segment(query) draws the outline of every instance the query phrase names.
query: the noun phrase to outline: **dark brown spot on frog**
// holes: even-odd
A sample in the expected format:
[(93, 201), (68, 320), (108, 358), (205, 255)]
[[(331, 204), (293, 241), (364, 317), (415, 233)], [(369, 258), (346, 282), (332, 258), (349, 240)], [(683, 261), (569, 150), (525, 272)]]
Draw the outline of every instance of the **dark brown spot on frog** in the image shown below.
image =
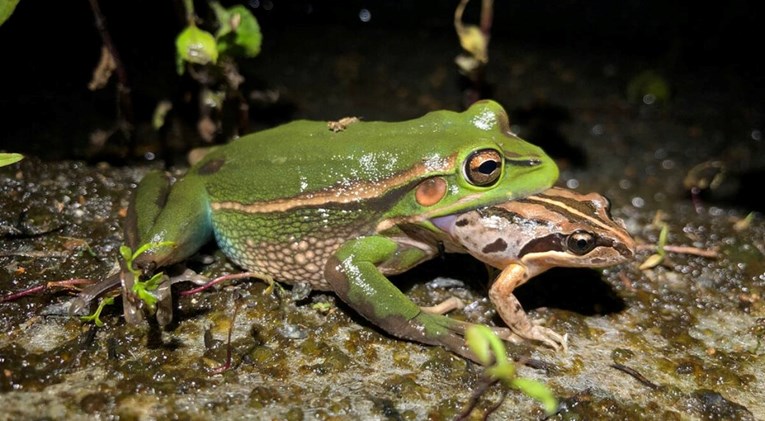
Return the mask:
[(470, 222), (467, 218), (462, 218), (464, 219), (458, 219), (455, 223), (456, 226), (461, 227), (467, 226)]
[(482, 250), (483, 253), (493, 253), (505, 251), (507, 247), (507, 243), (501, 238), (497, 238), (495, 241), (485, 246)]
[(551, 251), (558, 251), (560, 252), (565, 251), (565, 240), (566, 236), (561, 234), (554, 234), (542, 237), (541, 237), (528, 242), (526, 246), (520, 251), (519, 256), (525, 256), (534, 253), (539, 253)]
[(224, 163), (225, 163), (225, 159), (219, 158), (207, 162), (200, 167), (196, 172), (200, 175), (208, 175), (213, 174), (220, 170)]

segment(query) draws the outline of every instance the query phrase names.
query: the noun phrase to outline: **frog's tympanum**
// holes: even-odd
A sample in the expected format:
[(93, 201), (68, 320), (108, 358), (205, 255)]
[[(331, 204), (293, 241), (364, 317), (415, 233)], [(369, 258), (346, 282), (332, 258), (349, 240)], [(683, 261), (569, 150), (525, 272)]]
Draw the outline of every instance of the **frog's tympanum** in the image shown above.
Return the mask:
[[(238, 139), (207, 154), (177, 181), (162, 173), (147, 174), (131, 200), (126, 223), (126, 243), (135, 250), (144, 245), (172, 241), (173, 246), (153, 246), (134, 261), (134, 266), (147, 274), (163, 267), (186, 259), (212, 238), (230, 259), (248, 271), (289, 283), (307, 282), (316, 290), (332, 290), (350, 307), (390, 334), (428, 344), (439, 344), (470, 358), (462, 337), (466, 324), (441, 315), (424, 312), (387, 279), (435, 256), (453, 237), (433, 224), (434, 219), (529, 196), (549, 188), (558, 178), (558, 167), (541, 149), (511, 134), (506, 112), (495, 102), (482, 100), (464, 112), (436, 111), (417, 119), (398, 123), (350, 121), (339, 129), (329, 129), (326, 122), (298, 121)], [(131, 293), (134, 280), (129, 271), (123, 269), (121, 277), (125, 319), (133, 323), (142, 320), (141, 302)], [(109, 286), (108, 281), (85, 290), (71, 307), (76, 311)], [(161, 294), (156, 316), (161, 325), (171, 321), (170, 296)], [(159, 290), (168, 291), (169, 280)], [(458, 249), (459, 245), (447, 244), (447, 248)]]
[(523, 338), (540, 341), (556, 349), (566, 347), (566, 338), (547, 328), (533, 324), (512, 292), (531, 278), (553, 267), (604, 267), (619, 264), (632, 257), (634, 250), (634, 241), (620, 221), (616, 221), (611, 217), (609, 200), (595, 193), (583, 195), (563, 188), (552, 188), (542, 193), (492, 206), (481, 208), (461, 214), (435, 218), (433, 223), (452, 236), (454, 242), (476, 258), (502, 271), (490, 287), (489, 297), (501, 317), (515, 334)]

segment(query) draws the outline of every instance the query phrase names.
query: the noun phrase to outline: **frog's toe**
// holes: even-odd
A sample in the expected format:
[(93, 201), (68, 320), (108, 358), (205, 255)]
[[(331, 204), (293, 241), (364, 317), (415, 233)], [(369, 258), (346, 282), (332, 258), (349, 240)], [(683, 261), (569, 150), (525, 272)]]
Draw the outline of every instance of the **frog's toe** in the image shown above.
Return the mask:
[(528, 331), (521, 335), (527, 339), (537, 340), (557, 351), (567, 351), (567, 346), (568, 334), (561, 335), (550, 329), (539, 325), (535, 325)]

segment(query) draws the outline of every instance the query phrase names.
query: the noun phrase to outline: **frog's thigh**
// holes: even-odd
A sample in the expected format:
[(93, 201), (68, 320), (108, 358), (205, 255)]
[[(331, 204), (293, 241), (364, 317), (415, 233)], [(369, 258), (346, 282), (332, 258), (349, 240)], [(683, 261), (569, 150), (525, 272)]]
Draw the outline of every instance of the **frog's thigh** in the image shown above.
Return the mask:
[[(187, 177), (180, 180), (173, 185), (167, 195), (166, 201), (161, 198), (152, 198), (156, 201), (162, 200), (161, 206), (155, 208), (145, 202), (153, 199), (139, 190), (136, 194), (135, 204), (131, 203), (131, 207), (138, 213), (138, 247), (148, 242), (173, 242), (173, 246), (152, 248), (136, 259), (136, 266), (143, 267), (144, 262), (153, 262), (157, 267), (161, 267), (182, 261), (195, 253), (202, 246), (212, 238), (212, 224), (210, 216), (210, 205), (204, 184), (199, 178)], [(160, 189), (152, 186), (151, 191)], [(144, 210), (148, 215), (140, 214)]]
[(566, 338), (547, 328), (533, 324), (517, 299), (512, 293), (515, 288), (526, 280), (526, 269), (521, 265), (510, 263), (500, 274), (489, 290), (489, 297), (503, 321), (509, 326), (514, 333), (526, 339), (537, 340), (557, 350), (566, 347)]
[(171, 188), (170, 178), (164, 171), (151, 171), (145, 175), (131, 195), (124, 226), (124, 231), (126, 244), (134, 250), (140, 246), (140, 242), (146, 239), (156, 220), (167, 202), (167, 198)]

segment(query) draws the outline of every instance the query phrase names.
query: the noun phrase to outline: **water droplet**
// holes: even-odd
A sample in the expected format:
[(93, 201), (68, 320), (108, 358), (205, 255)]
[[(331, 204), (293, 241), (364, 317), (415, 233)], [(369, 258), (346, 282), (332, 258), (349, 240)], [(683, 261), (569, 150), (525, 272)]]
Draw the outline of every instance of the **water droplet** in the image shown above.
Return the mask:
[(359, 12), (359, 19), (363, 22), (369, 22), (371, 18), (371, 13), (368, 9), (364, 8), (362, 8)]

